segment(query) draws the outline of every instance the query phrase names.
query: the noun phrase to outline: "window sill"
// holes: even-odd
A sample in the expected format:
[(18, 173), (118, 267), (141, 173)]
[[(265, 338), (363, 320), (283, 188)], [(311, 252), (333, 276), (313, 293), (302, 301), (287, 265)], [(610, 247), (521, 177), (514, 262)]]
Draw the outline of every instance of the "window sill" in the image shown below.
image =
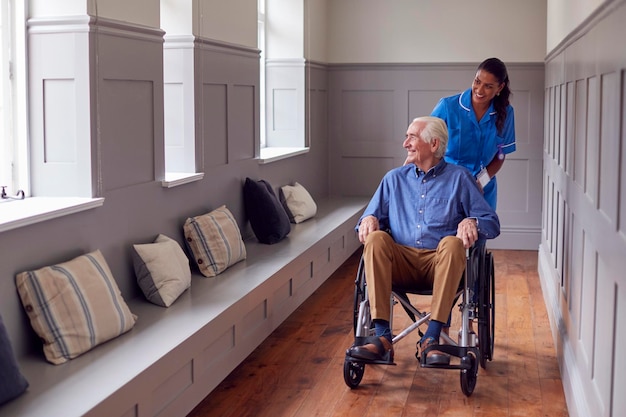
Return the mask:
[(259, 164), (265, 164), (288, 158), (299, 155), (304, 154), (309, 152), (309, 147), (267, 147), (260, 150), (260, 155), (258, 159)]
[(204, 173), (179, 173), (169, 172), (165, 174), (165, 179), (161, 181), (162, 187), (166, 188), (170, 188), (189, 183), (201, 180), (204, 176)]
[(105, 198), (56, 197), (31, 197), (23, 200), (4, 201), (0, 203), (0, 232), (6, 231), (60, 217), (102, 206)]

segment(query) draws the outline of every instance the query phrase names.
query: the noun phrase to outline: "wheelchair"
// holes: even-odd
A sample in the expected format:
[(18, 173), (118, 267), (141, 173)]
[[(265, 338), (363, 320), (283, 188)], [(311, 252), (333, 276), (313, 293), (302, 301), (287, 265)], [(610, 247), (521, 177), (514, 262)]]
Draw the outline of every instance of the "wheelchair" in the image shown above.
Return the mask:
[[(458, 359), (449, 364), (439, 365), (427, 365), (424, 356), (431, 349), (426, 349), (421, 355), (415, 354), (422, 368), (460, 369), (460, 383), (462, 391), (468, 397), (472, 394), (476, 385), (479, 365), (484, 369), (492, 359), (494, 347), (495, 313), (495, 287), (494, 262), (491, 252), (487, 251), (485, 241), (480, 241), (466, 251), (466, 267), (453, 305), (458, 305), (461, 316), (461, 327), (456, 341), (442, 331), (441, 338), (446, 342), (438, 345), (435, 349)], [(353, 347), (364, 343), (365, 338), (374, 335), (374, 327), (371, 320), (365, 275), (363, 258), (361, 257), (355, 282), (354, 303), (354, 318), (353, 323), (355, 340)], [(423, 334), (419, 326), (428, 325), (431, 312), (421, 312), (411, 304), (408, 294), (432, 295), (432, 290), (420, 291), (392, 287), (390, 325), (393, 333), (393, 310), (395, 305), (400, 304), (408, 315), (412, 322), (409, 326), (393, 336), (392, 341), (394, 345), (412, 332), (417, 329), (421, 338)], [(366, 364), (395, 365), (392, 361), (371, 361), (350, 357), (350, 347), (346, 352), (343, 373), (345, 383), (352, 389), (357, 388), (363, 378)], [(477, 335), (469, 326), (476, 324)]]

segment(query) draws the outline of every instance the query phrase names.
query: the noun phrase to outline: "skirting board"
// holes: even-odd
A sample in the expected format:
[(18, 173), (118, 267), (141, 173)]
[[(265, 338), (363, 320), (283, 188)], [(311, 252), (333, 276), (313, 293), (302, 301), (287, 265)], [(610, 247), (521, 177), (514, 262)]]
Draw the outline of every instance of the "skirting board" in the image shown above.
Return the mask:
[(561, 282), (552, 266), (549, 252), (543, 243), (539, 247), (538, 272), (554, 341), (569, 415), (571, 417), (586, 417), (592, 415), (588, 406), (589, 402), (587, 397), (589, 394), (585, 391), (582, 377), (577, 366), (573, 348), (567, 331), (565, 322), (561, 313), (559, 292), (556, 283)]
[(535, 229), (519, 229), (502, 227), (501, 234), (495, 239), (489, 240), (487, 244), (488, 248), (493, 249), (520, 250), (538, 250), (541, 239), (541, 231), (539, 228)]

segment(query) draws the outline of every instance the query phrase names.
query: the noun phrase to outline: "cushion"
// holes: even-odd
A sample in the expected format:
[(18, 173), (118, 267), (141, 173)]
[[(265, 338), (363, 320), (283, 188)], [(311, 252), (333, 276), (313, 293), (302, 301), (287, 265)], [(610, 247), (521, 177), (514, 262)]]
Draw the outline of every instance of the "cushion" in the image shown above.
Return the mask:
[(259, 242), (266, 244), (273, 244), (278, 242), (287, 236), (291, 229), (289, 217), (273, 190), (271, 185), (265, 180), (256, 181), (246, 178), (244, 186), (244, 202), (246, 214), (250, 222), (253, 231)]
[(0, 405), (5, 403), (17, 397), (25, 392), (29, 384), (25, 378), (21, 373), (18, 365), (15, 359), (14, 353), (5, 327), (2, 319), (0, 316)]
[(205, 276), (210, 277), (216, 276), (232, 265), (246, 258), (246, 249), (237, 224), (232, 214), (224, 205), (206, 214), (187, 219), (184, 225), (184, 234), (189, 248), (201, 273)]
[(131, 312), (125, 302), (106, 262), (100, 251), (97, 250), (66, 262), (32, 271), (21, 272), (15, 277), (18, 292), (33, 329), (42, 340), (44, 353), (47, 360), (54, 364), (61, 364), (86, 352), (98, 345), (130, 330), (134, 326), (136, 318)]
[(154, 243), (133, 245), (133, 263), (138, 284), (147, 300), (159, 306), (168, 307), (191, 285), (191, 271), (188, 259), (178, 242), (160, 233)]
[(293, 186), (289, 185), (281, 186), (280, 193), (281, 201), (285, 208), (290, 218), (293, 223), (300, 223), (310, 218), (314, 217), (317, 211), (317, 205), (309, 193), (302, 185), (297, 182)]

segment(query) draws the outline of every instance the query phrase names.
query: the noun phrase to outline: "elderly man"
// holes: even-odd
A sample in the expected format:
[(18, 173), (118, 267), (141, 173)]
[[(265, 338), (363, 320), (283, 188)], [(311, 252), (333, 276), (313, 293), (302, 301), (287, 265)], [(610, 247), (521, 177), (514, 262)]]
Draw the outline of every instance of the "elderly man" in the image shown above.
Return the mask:
[(465, 266), (465, 248), (471, 247), (476, 240), (496, 238), (500, 232), (499, 218), (485, 200), (476, 184), (476, 180), (466, 168), (447, 163), (443, 158), (447, 145), (448, 133), (444, 120), (434, 117), (421, 117), (413, 120), (407, 130), (403, 146), (407, 151), (407, 165), (389, 171), (384, 177), (357, 225), (359, 239), (364, 245), (363, 257), (371, 313), (376, 336), (366, 339), (365, 344), (351, 347), (348, 352), (353, 358), (393, 362), (393, 347), (389, 321), (392, 284), (401, 287), (432, 288), (431, 318), (426, 332), (418, 344), (421, 353), (427, 348), (426, 365), (449, 364), (449, 356), (431, 348), (439, 343), (440, 332), (448, 319)]

